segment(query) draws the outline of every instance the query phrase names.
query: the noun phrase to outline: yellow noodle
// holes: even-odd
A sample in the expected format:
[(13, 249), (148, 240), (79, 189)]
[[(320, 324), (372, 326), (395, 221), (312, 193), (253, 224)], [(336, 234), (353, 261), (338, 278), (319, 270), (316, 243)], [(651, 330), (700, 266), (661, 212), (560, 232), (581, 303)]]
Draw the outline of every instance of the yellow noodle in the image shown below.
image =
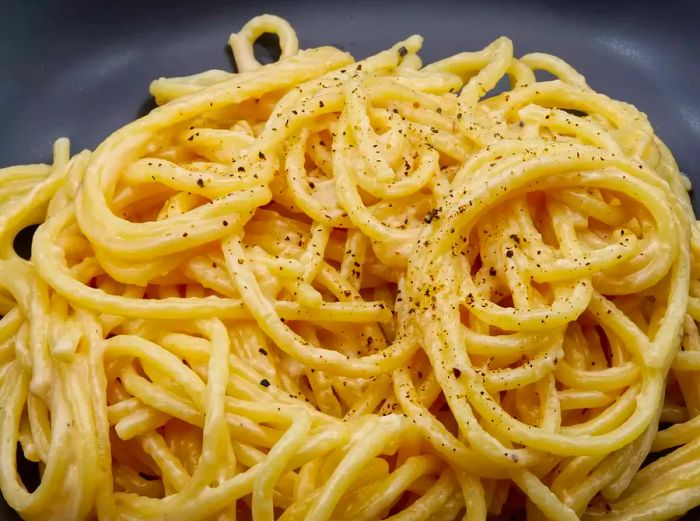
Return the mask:
[[(508, 38), (425, 65), (419, 55), (423, 38), (414, 35), (361, 62), (333, 47), (301, 50), (291, 24), (276, 16), (263, 14), (229, 37), (238, 73), (212, 70), (185, 77), (155, 79), (150, 88), (160, 108), (114, 132), (93, 151), (71, 154), (67, 138), (55, 141), (52, 164), (0, 168), (0, 490), (7, 503), (27, 520), (412, 520), (486, 520), (517, 511), (530, 520), (671, 519), (700, 504), (700, 230), (687, 196), (688, 183), (641, 111), (594, 91), (574, 68), (556, 56), (533, 52), (518, 59)], [(278, 35), (282, 57), (265, 66), (255, 58), (254, 43), (264, 32)], [(18, 475), (18, 452), (40, 466), (41, 484), (31, 493)], [(37, 223), (29, 260), (20, 259), (13, 246), (18, 232)], [(674, 450), (645, 466), (649, 452)], [(506, 75), (511, 87), (496, 95), (492, 91)], [(537, 81), (538, 70), (556, 79)]]

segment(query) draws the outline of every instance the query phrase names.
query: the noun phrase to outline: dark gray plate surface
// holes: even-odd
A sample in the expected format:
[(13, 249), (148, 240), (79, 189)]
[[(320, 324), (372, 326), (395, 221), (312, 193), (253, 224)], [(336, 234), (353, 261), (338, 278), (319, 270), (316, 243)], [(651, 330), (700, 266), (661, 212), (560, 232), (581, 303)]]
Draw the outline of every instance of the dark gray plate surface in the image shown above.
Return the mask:
[[(303, 48), (333, 43), (360, 57), (384, 49), (409, 34), (420, 33), (426, 37), (423, 59), (430, 61), (459, 51), (479, 49), (500, 34), (512, 37), (518, 55), (537, 50), (557, 54), (581, 71), (596, 90), (633, 103), (646, 112), (658, 133), (674, 153), (683, 171), (700, 184), (700, 3), (693, 0), (588, 2), (582, 0), (480, 1), (351, 1), (339, 2), (303, 0), (274, 1), (194, 0), (90, 1), (0, 0), (0, 166), (49, 160), (53, 140), (63, 135), (71, 138), (74, 150), (95, 146), (113, 130), (147, 111), (152, 106), (147, 90), (150, 80), (160, 76), (185, 75), (211, 68), (233, 68), (226, 46), (228, 35), (253, 16), (268, 12), (286, 17), (296, 28)], [(0, 520), (17, 518), (0, 502)], [(700, 519), (700, 513), (686, 517)]]

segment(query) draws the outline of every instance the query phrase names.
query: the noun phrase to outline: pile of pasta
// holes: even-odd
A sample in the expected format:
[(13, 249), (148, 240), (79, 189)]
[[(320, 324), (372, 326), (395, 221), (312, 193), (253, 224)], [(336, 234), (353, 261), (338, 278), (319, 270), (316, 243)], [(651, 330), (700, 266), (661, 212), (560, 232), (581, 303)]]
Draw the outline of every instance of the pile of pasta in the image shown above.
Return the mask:
[[(679, 516), (700, 503), (700, 232), (687, 195), (689, 184), (641, 111), (591, 90), (581, 75), (558, 57), (537, 53), (514, 58), (511, 40), (500, 38), (478, 52), (464, 52), (424, 66), (419, 56), (422, 39), (415, 35), (361, 62), (333, 47), (299, 50), (295, 31), (281, 18), (265, 15), (253, 19), (229, 39), (239, 72), (212, 70), (194, 76), (154, 80), (150, 87), (159, 107), (112, 134), (94, 150), (71, 155), (67, 139), (55, 142), (53, 163), (3, 168), (0, 177), (0, 491), (9, 505), (26, 520), (419, 520), (550, 519), (660, 520)], [(263, 66), (254, 57), (254, 43), (265, 32), (279, 36), (281, 58)], [(36, 489), (26, 488), (17, 469), (23, 458), (36, 463), (42, 480)], [(27, 261), (12, 246), (19, 231), (38, 223)]]

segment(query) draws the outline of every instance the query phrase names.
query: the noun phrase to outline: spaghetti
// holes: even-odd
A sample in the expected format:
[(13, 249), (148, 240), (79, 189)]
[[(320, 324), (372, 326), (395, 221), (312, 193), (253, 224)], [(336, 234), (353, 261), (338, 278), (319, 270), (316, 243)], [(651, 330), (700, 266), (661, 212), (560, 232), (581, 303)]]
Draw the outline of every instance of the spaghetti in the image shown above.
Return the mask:
[[(641, 111), (591, 90), (583, 77), (558, 57), (537, 53), (515, 58), (511, 41), (502, 37), (480, 51), (462, 53), (425, 66), (418, 55), (423, 40), (415, 35), (361, 62), (334, 47), (300, 50), (292, 26), (276, 16), (256, 17), (229, 39), (239, 72), (213, 70), (187, 77), (155, 80), (150, 86), (159, 108), (113, 133), (94, 150), (71, 155), (66, 138), (55, 142), (53, 163), (0, 169), (0, 491), (23, 519), (178, 520), (480, 520), (525, 514), (530, 520), (659, 520), (677, 517), (700, 503), (700, 233), (687, 196), (688, 183)], [(279, 36), (281, 59), (262, 66), (252, 46), (264, 32)], [(42, 482), (30, 492), (17, 472), (18, 455), (38, 465)], [(36, 223), (30, 261), (19, 257), (12, 246), (17, 233)], [(644, 467), (648, 453), (673, 450)], [(494, 93), (504, 76), (511, 88)], [(538, 81), (540, 70), (557, 79)]]

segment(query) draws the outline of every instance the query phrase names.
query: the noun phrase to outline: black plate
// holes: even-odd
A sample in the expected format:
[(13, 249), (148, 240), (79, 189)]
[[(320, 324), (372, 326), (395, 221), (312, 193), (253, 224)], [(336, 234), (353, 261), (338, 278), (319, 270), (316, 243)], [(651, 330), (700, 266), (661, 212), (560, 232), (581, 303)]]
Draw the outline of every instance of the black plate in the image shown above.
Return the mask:
[[(648, 115), (658, 133), (671, 148), (684, 172), (696, 183), (700, 182), (700, 2), (692, 0), (589, 2), (581, 0), (481, 1), (331, 1), (293, 0), (289, 1), (177, 0), (106, 1), (0, 0), (0, 166), (49, 160), (52, 141), (61, 136), (70, 136), (74, 150), (94, 147), (112, 131), (153, 107), (147, 91), (149, 81), (160, 76), (185, 75), (211, 68), (233, 68), (226, 46), (228, 35), (253, 16), (267, 11), (287, 18), (298, 31), (303, 48), (333, 43), (360, 57), (373, 53), (414, 32), (426, 36), (423, 58), (429, 61), (460, 51), (478, 49), (501, 34), (512, 37), (518, 55), (537, 50), (562, 56), (584, 74), (592, 87), (611, 96), (634, 103)], [(17, 519), (3, 502), (0, 506), (0, 519)], [(700, 513), (685, 517), (700, 519)]]

